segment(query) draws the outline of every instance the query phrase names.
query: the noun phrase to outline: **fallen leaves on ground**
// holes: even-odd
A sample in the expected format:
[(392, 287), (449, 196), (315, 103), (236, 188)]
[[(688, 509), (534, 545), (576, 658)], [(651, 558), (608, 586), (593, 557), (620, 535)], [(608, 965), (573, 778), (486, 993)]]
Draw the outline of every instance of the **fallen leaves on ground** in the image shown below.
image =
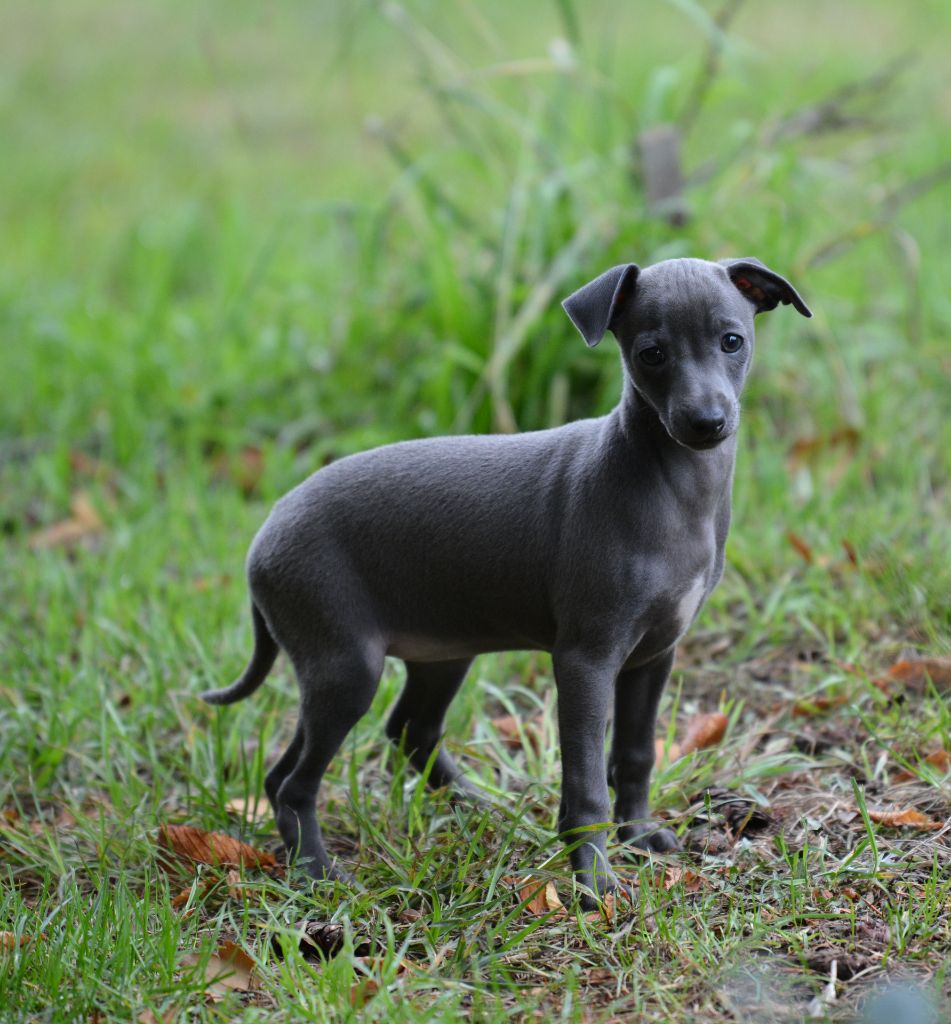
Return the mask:
[(8, 952), (25, 945), (30, 941), (29, 936), (21, 936), (18, 938), (12, 931), (0, 931), (0, 951)]
[(237, 486), (245, 498), (252, 497), (257, 490), (265, 469), (265, 459), (263, 450), (253, 445), (245, 445), (236, 453), (220, 451), (214, 455), (211, 461), (213, 477), (218, 481), (231, 483)]
[(869, 809), (868, 814), (871, 821), (888, 827), (899, 828), (915, 828), (925, 830), (936, 830), (942, 828), (942, 823), (928, 817), (919, 811), (910, 808), (902, 810), (875, 810)]
[(249, 992), (259, 987), (259, 981), (255, 974), (255, 962), (246, 951), (234, 942), (226, 940), (222, 942), (216, 951), (204, 962), (201, 954), (197, 953), (186, 954), (182, 962), (190, 966), (203, 966), (205, 980), (209, 983), (205, 990), (206, 995), (215, 1001), (224, 998), (230, 991)]
[(886, 675), (875, 680), (873, 684), (884, 693), (891, 694), (894, 690), (904, 688), (918, 693), (926, 691), (929, 679), (939, 692), (951, 688), (951, 658), (924, 657), (920, 658), (899, 660), (887, 671)]
[(683, 741), (668, 744), (667, 740), (659, 738), (655, 740), (655, 760), (658, 765), (671, 764), (687, 754), (716, 745), (723, 739), (728, 723), (728, 717), (719, 711), (708, 713), (699, 713), (691, 717), (687, 724)]
[(27, 544), (31, 549), (47, 549), (60, 546), (69, 547), (83, 540), (88, 539), (101, 533), (103, 528), (102, 522), (87, 493), (78, 490), (72, 497), (70, 505), (71, 515), (67, 518), (48, 527), (35, 531), (28, 537)]
[(728, 723), (728, 717), (721, 712), (695, 714), (688, 723), (685, 737), (681, 745), (681, 751), (684, 755), (700, 749), (705, 749), (720, 743), (725, 733)]
[(811, 717), (831, 711), (847, 703), (850, 698), (845, 694), (837, 694), (830, 696), (821, 696), (799, 700), (794, 706), (792, 713), (795, 717)]
[(847, 425), (838, 428), (825, 435), (813, 435), (800, 437), (794, 441), (789, 450), (788, 462), (791, 470), (797, 469), (805, 462), (813, 459), (823, 452), (836, 447), (844, 447), (850, 454), (854, 454), (860, 439), (859, 431), (853, 426)]
[[(932, 766), (938, 773), (946, 773), (951, 771), (951, 751), (940, 748), (931, 752), (923, 759), (923, 763)], [(915, 780), (919, 777), (916, 773), (902, 768), (892, 776), (892, 780), (897, 783)]]
[[(367, 976), (363, 978), (351, 987), (350, 994), (351, 1006), (356, 1009), (362, 1008), (379, 990), (380, 984), (375, 978)], [(355, 957), (355, 966), (363, 966), (369, 971), (381, 968), (384, 962), (380, 957)], [(396, 973), (397, 979), (404, 977), (412, 971), (413, 967), (407, 960), (400, 960)]]
[(277, 861), (273, 854), (259, 850), (223, 833), (209, 832), (190, 826), (163, 825), (160, 830), (159, 843), (166, 849), (187, 861), (225, 867), (252, 867), (277, 868)]
[(810, 564), (815, 561), (812, 549), (806, 540), (791, 530), (787, 529), (786, 533), (786, 537), (791, 546), (804, 561)]
[(567, 912), (552, 881), (542, 882), (538, 879), (531, 876), (520, 878), (509, 876), (502, 880), (514, 886), (518, 891), (520, 900), (526, 904), (525, 911), (534, 916), (540, 916), (545, 914), (552, 913), (556, 916), (565, 916)]
[(172, 1006), (159, 1015), (150, 1009), (146, 1009), (139, 1013), (136, 1019), (137, 1024), (174, 1024), (183, 1019), (183, 1012), (181, 1008), (177, 1006)]
[(707, 879), (693, 870), (676, 865), (666, 865), (663, 870), (663, 888), (667, 891), (681, 883), (685, 893), (696, 893), (702, 888), (710, 885)]
[(512, 750), (522, 749), (523, 743), (523, 735), (537, 756), (541, 752), (543, 740), (544, 716), (540, 714), (529, 720), (524, 722), (515, 715), (506, 715), (493, 719), (491, 723), (502, 739), (506, 747)]

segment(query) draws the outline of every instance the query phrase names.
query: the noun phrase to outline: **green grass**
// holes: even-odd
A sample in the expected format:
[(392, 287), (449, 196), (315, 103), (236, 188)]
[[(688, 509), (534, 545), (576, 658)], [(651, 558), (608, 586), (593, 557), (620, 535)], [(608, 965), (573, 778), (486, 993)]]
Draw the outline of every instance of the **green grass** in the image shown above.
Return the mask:
[[(639, 130), (681, 116), (703, 67), (716, 9), (687, 2), (649, 5), (468, 3), (167, 5), (64, 0), (8, 4), (0, 47), (1, 339), (5, 387), (0, 414), (0, 928), (28, 941), (0, 955), (3, 1021), (131, 1020), (148, 1008), (171, 1019), (496, 1020), (804, 1020), (838, 960), (838, 998), (820, 1013), (850, 1021), (879, 983), (905, 977), (948, 997), (951, 944), (947, 835), (876, 826), (864, 809), (914, 807), (943, 822), (951, 815), (950, 781), (922, 758), (950, 741), (948, 693), (937, 684), (886, 697), (871, 682), (903, 655), (949, 655), (951, 426), (946, 178), (924, 186), (951, 158), (945, 61), (951, 18), (945, 3), (741, 6), (684, 149), (691, 219), (680, 228), (647, 214), (630, 153)], [(653, 801), (688, 840), (689, 852), (668, 862), (694, 872), (665, 890), (661, 863), (630, 865), (642, 895), (637, 910), (594, 921), (579, 911), (554, 829), (559, 770), (550, 661), (535, 655), (480, 659), (450, 715), (448, 743), (499, 797), (493, 813), (468, 812), (429, 794), (382, 740), (383, 711), (399, 687), (399, 666), (388, 667), (375, 705), (334, 763), (322, 797), (330, 845), (359, 875), (365, 891), (302, 891), (281, 877), (247, 869), (238, 888), (218, 869), (169, 865), (156, 844), (160, 825), (185, 823), (279, 849), (272, 820), (246, 824), (224, 810), (228, 798), (260, 795), (263, 774), (293, 728), (294, 682), (283, 662), (254, 701), (214, 713), (196, 695), (237, 675), (250, 649), (242, 558), (271, 501), (329, 458), (391, 439), (457, 431), (539, 427), (611, 408), (621, 373), (609, 345), (587, 352), (557, 305), (563, 295), (614, 261), (755, 254), (791, 277), (817, 314), (808, 324), (784, 310), (764, 317), (746, 399), (726, 574), (683, 648), (662, 723), (674, 736), (693, 712), (724, 708), (732, 722), (724, 742), (658, 771)], [(213, 1002), (188, 954), (211, 956), (223, 940), (235, 940), (255, 959), (261, 988)], [(74, 546), (31, 547), (36, 531), (66, 518), (77, 492), (92, 502), (103, 528)], [(771, 814), (769, 827), (736, 838), (709, 791), (725, 788)], [(344, 950), (320, 964), (298, 952), (298, 922), (342, 922)], [(568, 915), (532, 916), (511, 878), (553, 879)], [(490, 721), (507, 711), (538, 722), (542, 742), (511, 750)], [(865, 79), (902, 57), (896, 77), (821, 106), (847, 83)], [(844, 699), (813, 718), (793, 715), (796, 700)], [(809, 545), (811, 563), (793, 549), (787, 530)]]

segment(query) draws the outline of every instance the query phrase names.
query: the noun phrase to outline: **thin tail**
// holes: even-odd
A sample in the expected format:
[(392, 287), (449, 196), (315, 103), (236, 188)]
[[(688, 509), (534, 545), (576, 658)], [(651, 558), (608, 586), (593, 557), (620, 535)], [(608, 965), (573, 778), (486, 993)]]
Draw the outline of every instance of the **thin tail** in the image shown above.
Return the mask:
[(273, 666), (279, 651), (279, 646), (269, 631), (264, 619), (256, 605), (251, 603), (254, 637), (254, 650), (250, 661), (244, 672), (231, 686), (217, 690), (210, 690), (201, 694), (202, 699), (211, 704), (231, 704), (248, 696), (260, 687)]

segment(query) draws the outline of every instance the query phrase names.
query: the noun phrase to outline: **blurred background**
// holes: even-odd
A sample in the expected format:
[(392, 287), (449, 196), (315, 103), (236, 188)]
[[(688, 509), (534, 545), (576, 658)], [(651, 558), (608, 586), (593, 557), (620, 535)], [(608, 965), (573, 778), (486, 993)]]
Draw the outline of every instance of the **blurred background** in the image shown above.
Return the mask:
[[(947, 535), (923, 524), (945, 521), (949, 459), (947, 187), (951, 170), (951, 93), (946, 62), (951, 13), (945, 2), (804, 4), (555, 2), (146, 3), (56, 0), (6, 4), (2, 37), (0, 205), (4, 241), (0, 285), (0, 331), (7, 389), (0, 411), (4, 530), (24, 536), (64, 515), (78, 487), (99, 492), (97, 514), (129, 526), (177, 515), (183, 492), (241, 544), (212, 552), (203, 537), (187, 555), (239, 569), (245, 536), (268, 502), (327, 459), (383, 441), (442, 432), (532, 429), (607, 410), (616, 400), (621, 373), (610, 343), (591, 353), (576, 338), (557, 300), (614, 262), (755, 255), (795, 282), (817, 314), (808, 325), (785, 309), (762, 319), (757, 364), (747, 395), (733, 562), (840, 556), (842, 540), (868, 555), (918, 608), (947, 613), (948, 572), (935, 557)], [(228, 503), (235, 494), (255, 506), (243, 519)], [(789, 551), (786, 529), (801, 535), (809, 550)]]

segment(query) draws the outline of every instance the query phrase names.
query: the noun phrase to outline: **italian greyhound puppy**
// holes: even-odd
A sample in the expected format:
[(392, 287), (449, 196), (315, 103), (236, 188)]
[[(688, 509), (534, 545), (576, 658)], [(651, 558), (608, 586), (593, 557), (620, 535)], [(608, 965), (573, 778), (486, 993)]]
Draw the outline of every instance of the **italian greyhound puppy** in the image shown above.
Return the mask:
[[(469, 788), (453, 759), (440, 745), (444, 716), (476, 654), (522, 649), (551, 651), (556, 685), (563, 779), (559, 823), (586, 906), (619, 886), (608, 861), (605, 828), (613, 810), (620, 842), (656, 852), (678, 849), (677, 836), (648, 817), (656, 713), (677, 644), (721, 576), (730, 515), (740, 395), (753, 355), (754, 315), (785, 303), (812, 316), (791, 283), (753, 258), (714, 262), (684, 257), (642, 268), (616, 265), (563, 300), (563, 307), (589, 347), (611, 330), (620, 346), (625, 381), (620, 402), (608, 415), (551, 429), (510, 435), (445, 437), (392, 444), (338, 460), (317, 472), (280, 500), (252, 543), (247, 561), (255, 645), (249, 665), (233, 686), (203, 694), (207, 702), (228, 705), (259, 688), (282, 648), (290, 658), (300, 685), (300, 713), (294, 737), (265, 782), (287, 852), (315, 878), (349, 878), (325, 850), (314, 806), (324, 771), (355, 723), (370, 708), (387, 655), (406, 662), (406, 682), (385, 729), (435, 787)], [(606, 761), (604, 740), (613, 717), (611, 753)]]

